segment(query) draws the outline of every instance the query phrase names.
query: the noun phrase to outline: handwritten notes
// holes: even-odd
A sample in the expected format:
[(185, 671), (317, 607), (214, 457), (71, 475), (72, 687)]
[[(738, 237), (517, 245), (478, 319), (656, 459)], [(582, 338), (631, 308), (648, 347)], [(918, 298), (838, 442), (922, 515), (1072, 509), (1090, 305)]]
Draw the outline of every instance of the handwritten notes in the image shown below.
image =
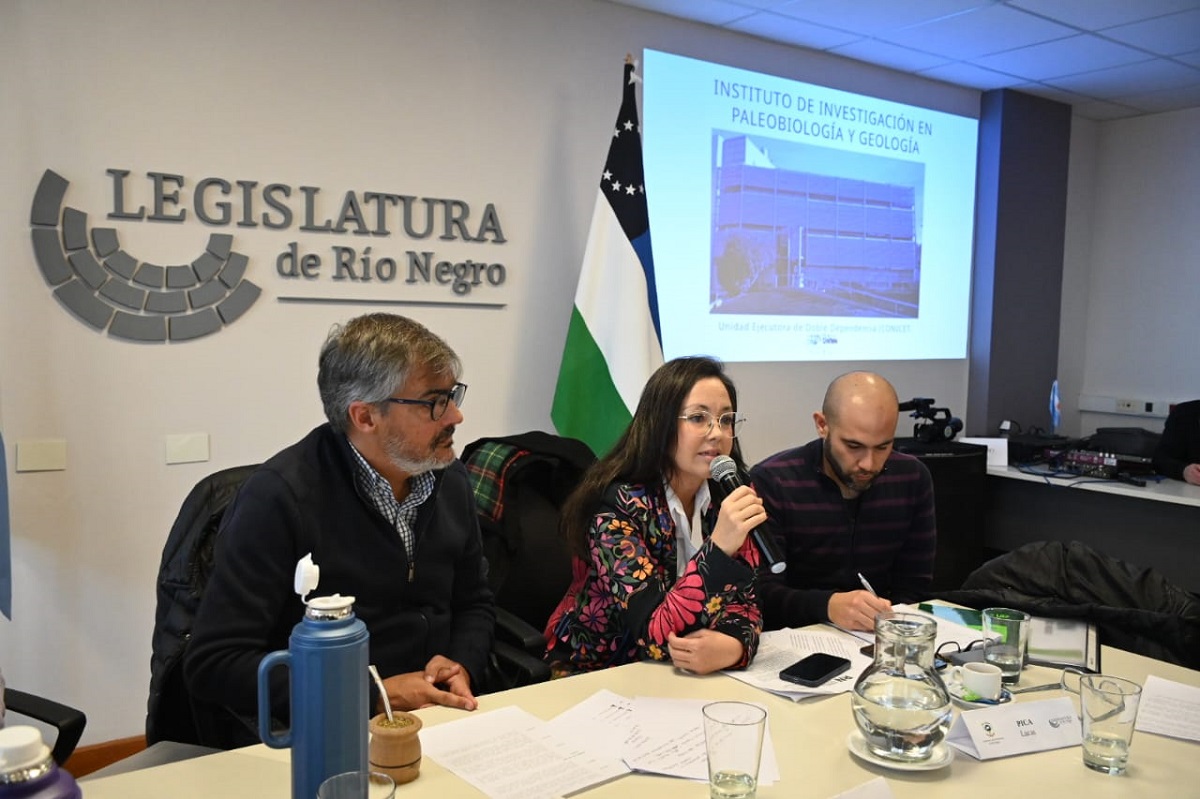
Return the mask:
[[(632, 700), (604, 689), (546, 722), (517, 707), (508, 707), (423, 729), (421, 734), (424, 753), (493, 799), (561, 797), (624, 775), (633, 770), (707, 782), (707, 761), (701, 708), (708, 700), (675, 699), (640, 697)], [(779, 779), (779, 771), (767, 724), (758, 783), (768, 786)]]
[[(708, 777), (702, 708), (709, 700), (639, 697), (635, 700), (634, 729), (624, 748), (624, 762), (635, 770), (707, 782)], [(759, 785), (771, 785), (780, 778), (770, 733), (770, 719), (764, 738), (758, 778)]]
[(423, 729), (421, 735), (423, 752), (493, 799), (516, 799), (520, 797), (561, 797), (629, 772), (621, 761), (607, 760), (600, 754), (584, 750), (558, 739), (547, 730), (545, 722), (517, 707), (508, 707)]
[(1135, 725), (1135, 730), (1193, 741), (1200, 741), (1200, 687), (1190, 686), (1151, 675), (1145, 682)]

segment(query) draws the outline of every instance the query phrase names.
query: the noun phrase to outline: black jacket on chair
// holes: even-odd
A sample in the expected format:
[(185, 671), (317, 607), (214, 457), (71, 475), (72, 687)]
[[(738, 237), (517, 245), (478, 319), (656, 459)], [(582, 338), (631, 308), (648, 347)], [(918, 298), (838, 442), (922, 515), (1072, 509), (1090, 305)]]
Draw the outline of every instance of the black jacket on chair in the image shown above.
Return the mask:
[[(553, 610), (559, 604), (571, 581), (571, 553), (559, 530), (562, 504), (578, 484), (587, 468), (596, 460), (591, 450), (580, 440), (537, 430), (511, 436), (482, 438), (464, 446), (461, 459), (466, 466), (476, 500), (485, 556), (489, 564), (488, 582), (496, 596), (497, 607), (510, 613), (537, 630), (539, 638)], [(541, 656), (544, 641), (531, 642)]]
[(211, 709), (196, 707), (183, 683), (182, 660), (191, 635), (192, 624), (212, 567), (216, 535), (224, 511), (246, 478), (256, 469), (258, 465), (245, 465), (222, 470), (203, 478), (186, 497), (164, 547), (158, 576), (155, 626), (152, 638), (151, 674), (146, 723), (146, 735), (148, 746), (164, 740), (200, 745), (205, 736), (197, 727), (198, 717), (211, 713)]
[(1105, 555), (1081, 543), (1033, 542), (989, 561), (969, 575), (960, 590), (941, 593), (942, 599), (975, 608), (1000, 606), (1016, 608), (1040, 617), (1084, 619), (1097, 625), (1100, 643), (1191, 668), (1200, 668), (1200, 600), (1152, 569), (1138, 567)]

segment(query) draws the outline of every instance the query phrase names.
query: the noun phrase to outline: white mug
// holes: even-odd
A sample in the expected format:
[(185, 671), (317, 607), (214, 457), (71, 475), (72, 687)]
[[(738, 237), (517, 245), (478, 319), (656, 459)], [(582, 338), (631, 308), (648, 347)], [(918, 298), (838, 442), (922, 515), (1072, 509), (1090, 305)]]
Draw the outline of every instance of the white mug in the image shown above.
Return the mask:
[[(980, 662), (969, 662), (960, 666), (954, 666), (951, 671), (952, 680), (962, 686), (964, 693), (969, 692), (980, 699), (995, 700), (1000, 699), (1002, 687), (1002, 670), (996, 665)], [(969, 695), (962, 697), (970, 701)]]

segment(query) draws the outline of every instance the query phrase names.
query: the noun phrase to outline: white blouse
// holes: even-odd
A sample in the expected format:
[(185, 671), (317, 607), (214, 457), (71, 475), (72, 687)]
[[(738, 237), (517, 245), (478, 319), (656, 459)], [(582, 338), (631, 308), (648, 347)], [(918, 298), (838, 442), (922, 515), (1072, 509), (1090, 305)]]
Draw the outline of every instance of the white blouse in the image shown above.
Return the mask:
[(682, 502), (668, 482), (664, 481), (665, 492), (669, 508), (676, 527), (677, 549), (677, 578), (682, 576), (688, 563), (703, 543), (702, 518), (712, 504), (708, 481), (702, 483), (695, 497), (692, 518), (688, 519)]

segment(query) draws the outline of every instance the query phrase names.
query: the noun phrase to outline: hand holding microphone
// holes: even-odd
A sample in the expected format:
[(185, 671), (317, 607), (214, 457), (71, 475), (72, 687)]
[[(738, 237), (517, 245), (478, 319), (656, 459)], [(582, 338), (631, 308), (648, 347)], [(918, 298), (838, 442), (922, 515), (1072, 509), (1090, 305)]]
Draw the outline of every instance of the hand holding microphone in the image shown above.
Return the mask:
[[(786, 562), (772, 537), (759, 525), (750, 531), (749, 536), (758, 550), (763, 564), (773, 573), (777, 574), (786, 570)], [(710, 464), (710, 475), (729, 493), (744, 485), (733, 459), (727, 456), (722, 455), (714, 458)]]

